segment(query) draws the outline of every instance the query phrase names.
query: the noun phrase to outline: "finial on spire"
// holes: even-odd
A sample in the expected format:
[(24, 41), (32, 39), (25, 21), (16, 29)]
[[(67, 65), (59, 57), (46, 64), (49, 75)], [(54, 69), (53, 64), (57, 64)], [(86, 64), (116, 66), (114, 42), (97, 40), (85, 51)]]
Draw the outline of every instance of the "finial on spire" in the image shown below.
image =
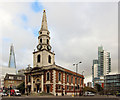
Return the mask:
[(45, 12), (45, 9), (43, 9), (43, 12)]

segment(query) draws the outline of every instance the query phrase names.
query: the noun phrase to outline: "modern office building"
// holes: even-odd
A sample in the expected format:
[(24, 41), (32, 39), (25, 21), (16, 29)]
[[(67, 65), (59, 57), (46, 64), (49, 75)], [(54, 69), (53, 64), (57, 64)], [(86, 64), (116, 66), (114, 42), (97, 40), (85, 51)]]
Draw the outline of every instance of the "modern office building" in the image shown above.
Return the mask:
[(98, 49), (98, 61), (97, 59), (93, 60), (92, 71), (92, 77), (93, 85), (94, 87), (95, 83), (99, 83), (103, 88), (104, 86), (104, 75), (106, 75), (110, 73), (111, 71), (111, 60), (110, 53), (102, 49), (104, 48), (101, 46), (99, 46)]
[(107, 93), (111, 93), (115, 94), (118, 90), (120, 93), (120, 74), (108, 74), (110, 75), (105, 75), (104, 78), (104, 88)]
[(84, 81), (84, 76), (80, 74), (69, 70), (55, 64), (55, 58), (54, 60), (55, 53), (51, 51), (50, 40), (50, 32), (48, 31), (47, 24), (46, 13), (44, 9), (43, 14), (42, 23), (41, 28), (39, 32), (38, 40), (37, 51), (36, 49), (33, 53), (33, 68), (29, 69), (30, 70), (25, 71), (25, 92), (36, 93), (40, 93), (44, 92), (46, 93), (50, 93), (54, 95), (67, 95), (78, 94), (83, 93)]

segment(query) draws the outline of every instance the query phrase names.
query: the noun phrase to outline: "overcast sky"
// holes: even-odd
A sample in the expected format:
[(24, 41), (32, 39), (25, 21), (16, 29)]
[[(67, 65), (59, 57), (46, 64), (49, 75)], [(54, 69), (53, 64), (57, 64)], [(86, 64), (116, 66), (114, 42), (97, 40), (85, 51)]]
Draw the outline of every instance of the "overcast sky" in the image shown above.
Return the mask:
[(50, 32), (52, 51), (54, 50), (55, 54), (55, 61), (57, 65), (60, 65), (65, 68), (75, 71), (75, 66), (74, 68), (73, 63), (77, 63), (82, 60), (82, 62), (79, 66), (79, 73), (83, 73), (81, 72), (84, 71), (85, 78), (85, 82), (90, 81), (92, 81), (91, 72), (92, 74), (92, 63), (93, 59), (97, 59), (98, 50), (98, 46), (102, 45), (104, 48), (104, 50), (108, 51), (111, 53), (112, 65), (112, 72), (116, 73), (118, 69), (118, 7), (117, 2), (115, 3), (111, 2), (104, 2), (100, 3), (94, 2), (58, 2), (48, 2), (50, 3), (44, 2), (18, 2), (14, 3), (14, 2), (10, 3), (6, 2), (8, 3), (1, 3), (0, 6), (0, 34), (3, 36), (0, 36), (0, 40), (2, 40), (0, 43), (0, 64), (3, 66), (8, 66), (10, 46), (12, 42), (13, 43), (15, 52), (17, 69), (26, 68), (28, 64), (33, 64), (33, 56), (32, 51), (37, 48), (36, 47), (38, 43), (38, 31), (40, 30), (41, 24), (42, 19), (43, 9), (46, 9), (48, 28)]

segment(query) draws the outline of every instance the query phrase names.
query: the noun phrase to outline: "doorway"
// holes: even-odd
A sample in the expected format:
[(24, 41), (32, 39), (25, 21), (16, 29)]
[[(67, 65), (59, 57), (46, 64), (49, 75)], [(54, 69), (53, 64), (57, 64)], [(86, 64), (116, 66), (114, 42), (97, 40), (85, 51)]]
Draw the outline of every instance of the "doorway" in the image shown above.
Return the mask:
[(50, 93), (50, 87), (51, 86), (47, 85), (47, 93)]
[(39, 90), (39, 85), (37, 85), (37, 93), (41, 92)]

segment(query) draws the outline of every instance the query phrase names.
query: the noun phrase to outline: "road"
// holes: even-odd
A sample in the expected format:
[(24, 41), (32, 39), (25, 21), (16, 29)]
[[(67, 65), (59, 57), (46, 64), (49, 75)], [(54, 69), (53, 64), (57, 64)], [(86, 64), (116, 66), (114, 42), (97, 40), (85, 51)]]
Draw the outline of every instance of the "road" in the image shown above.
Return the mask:
[(2, 100), (62, 100), (60, 99), (65, 100), (120, 100), (120, 97), (110, 96), (109, 97), (101, 96), (87, 97), (69, 97), (71, 96), (67, 97), (69, 96), (63, 96), (65, 97), (60, 96), (56, 97), (57, 96), (40, 96), (42, 97), (38, 96), (40, 97), (34, 97), (30, 96), (26, 97), (28, 96), (22, 96), (20, 97), (3, 97)]

